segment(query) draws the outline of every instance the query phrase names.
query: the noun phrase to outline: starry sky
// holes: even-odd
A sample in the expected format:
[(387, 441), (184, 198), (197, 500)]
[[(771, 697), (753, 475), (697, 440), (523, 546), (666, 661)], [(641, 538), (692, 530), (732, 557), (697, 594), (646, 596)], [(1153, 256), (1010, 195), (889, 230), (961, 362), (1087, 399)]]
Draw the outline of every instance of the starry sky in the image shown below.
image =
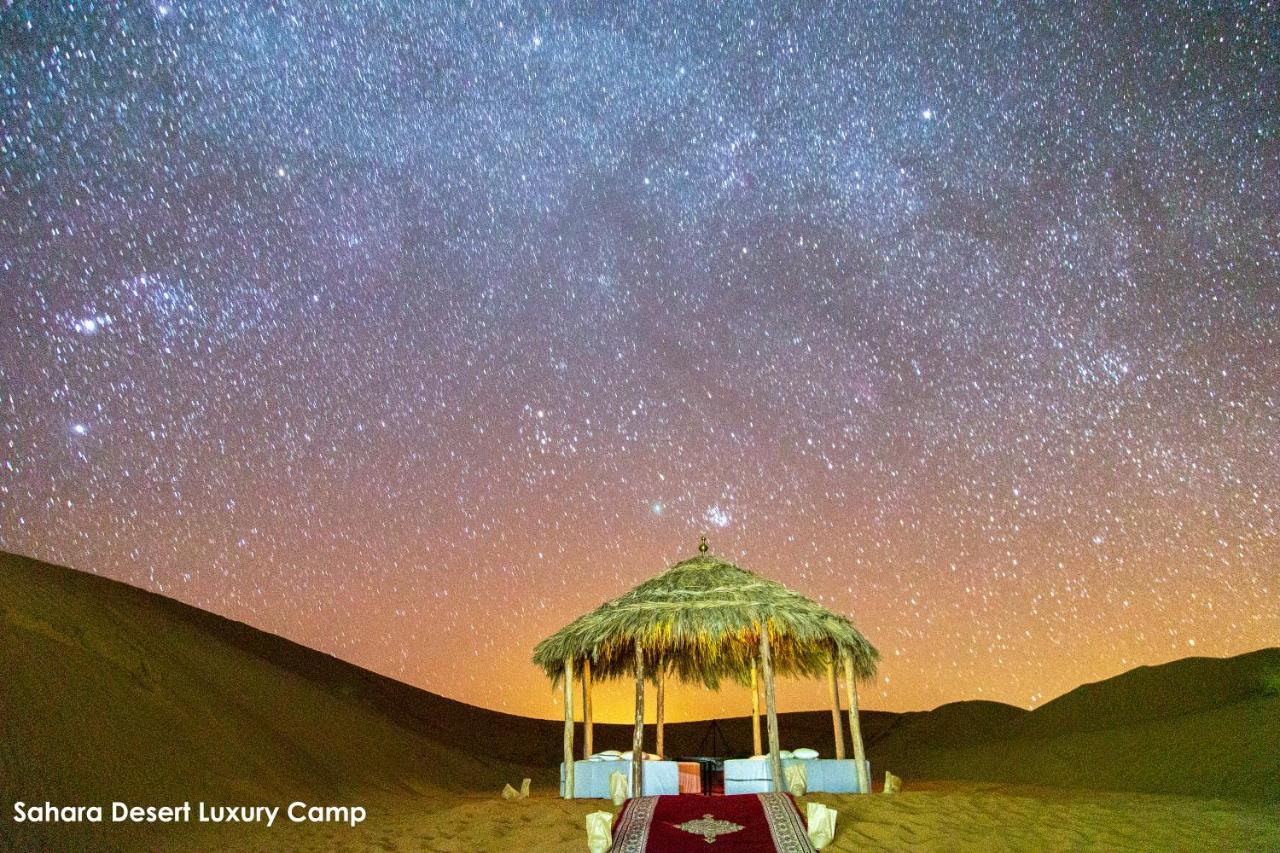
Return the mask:
[[(1085, 681), (1192, 654), (1233, 654), (1280, 641), (1280, 17), (1276, 3), (605, 3), (13, 2), (0, 11), (0, 547), (141, 585), (466, 702), (537, 716), (557, 717), (556, 697), (528, 660), (535, 642), (565, 622), (693, 552), (705, 531), (715, 551), (849, 614), (885, 656), (863, 705), (899, 711), (976, 697), (1033, 707)], [(670, 690), (673, 718), (747, 711), (746, 690)], [(825, 684), (783, 684), (781, 709), (824, 707)], [(628, 719), (622, 685), (600, 697), (598, 718)]]

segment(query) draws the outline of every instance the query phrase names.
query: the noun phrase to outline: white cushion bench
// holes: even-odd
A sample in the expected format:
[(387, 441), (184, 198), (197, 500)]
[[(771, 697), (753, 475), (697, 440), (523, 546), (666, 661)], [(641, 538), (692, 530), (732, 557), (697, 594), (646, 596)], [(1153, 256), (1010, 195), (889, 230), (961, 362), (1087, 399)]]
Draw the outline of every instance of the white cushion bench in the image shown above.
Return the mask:
[[(578, 760), (574, 762), (574, 798), (610, 798), (609, 779), (613, 772), (622, 773), (628, 782), (628, 796), (632, 796), (630, 789), (631, 771), (631, 761), (622, 759), (612, 760)], [(679, 795), (679, 769), (676, 761), (649, 761), (643, 761), (643, 795)], [(560, 764), (560, 795), (564, 797), (564, 763)]]
[[(782, 762), (784, 775), (790, 765), (801, 765), (805, 767), (808, 791), (834, 793), (860, 793), (856, 759), (806, 759), (784, 758)], [(768, 757), (763, 758), (731, 759), (724, 761), (724, 794), (761, 793), (771, 791), (771, 776)], [(869, 762), (864, 761), (868, 779), (871, 775)]]

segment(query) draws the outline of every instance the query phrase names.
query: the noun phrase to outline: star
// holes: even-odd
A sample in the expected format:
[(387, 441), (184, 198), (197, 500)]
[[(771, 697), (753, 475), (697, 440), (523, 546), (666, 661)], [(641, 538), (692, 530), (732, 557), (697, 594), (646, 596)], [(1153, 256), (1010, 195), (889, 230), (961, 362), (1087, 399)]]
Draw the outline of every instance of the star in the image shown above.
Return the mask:
[(732, 520), (730, 514), (718, 505), (712, 505), (705, 510), (703, 517), (706, 522), (720, 528), (728, 527)]
[[(0, 539), (6, 547), (158, 590), (457, 699), (545, 717), (545, 690), (527, 655), (540, 637), (688, 555), (713, 530), (718, 552), (845, 613), (889, 653), (867, 701), (909, 710), (974, 697), (1040, 705), (1076, 685), (1188, 652), (1222, 656), (1274, 643), (1280, 428), (1280, 272), (1269, 218), (1280, 168), (1270, 19), (1209, 5), (1110, 4), (1106, 16), (1010, 6), (855, 4), (822, 24), (744, 4), (576, 4), (548, 14), (502, 3), (264, 3), (242, 0), (153, 0), (136, 4), (22, 3), (0, 72), (8, 112), (0, 142), (6, 204), (0, 382)], [(740, 715), (742, 708), (714, 695), (690, 699), (689, 714)], [(821, 685), (785, 697), (788, 708), (821, 707)], [(507, 642), (488, 643), (484, 625), (509, 625)]]

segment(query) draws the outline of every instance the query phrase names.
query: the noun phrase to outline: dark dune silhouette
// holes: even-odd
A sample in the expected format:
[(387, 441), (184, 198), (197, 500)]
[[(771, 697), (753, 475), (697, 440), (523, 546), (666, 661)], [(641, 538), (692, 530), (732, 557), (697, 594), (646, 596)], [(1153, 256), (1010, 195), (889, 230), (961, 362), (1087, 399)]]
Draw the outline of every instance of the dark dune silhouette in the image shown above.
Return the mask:
[[(536, 791), (550, 793), (560, 757), (562, 723), (508, 715), (449, 700), (236, 622), (115, 581), (17, 556), (0, 554), (0, 797), (7, 812), (13, 802), (239, 802), (340, 801), (404, 797), (426, 804), (434, 797), (494, 796), (504, 783), (531, 776)], [(974, 780), (1079, 789), (1108, 789), (1242, 800), (1280, 801), (1280, 649), (1265, 649), (1227, 659), (1192, 658), (1140, 669), (1077, 689), (1032, 712), (993, 702), (965, 701), (918, 713), (864, 712), (868, 752), (878, 775), (887, 768), (908, 780)], [(829, 711), (781, 714), (784, 741), (832, 752)], [(707, 723), (670, 724), (666, 738), (672, 754), (697, 752)], [(36, 835), (14, 835), (21, 847), (58, 837), (103, 838), (87, 828), (26, 827)], [(596, 748), (629, 748), (630, 726), (597, 725)], [(744, 717), (718, 721), (731, 749), (750, 745), (749, 721)], [(115, 841), (147, 837), (122, 828)], [(16, 831), (8, 812), (0, 828)]]

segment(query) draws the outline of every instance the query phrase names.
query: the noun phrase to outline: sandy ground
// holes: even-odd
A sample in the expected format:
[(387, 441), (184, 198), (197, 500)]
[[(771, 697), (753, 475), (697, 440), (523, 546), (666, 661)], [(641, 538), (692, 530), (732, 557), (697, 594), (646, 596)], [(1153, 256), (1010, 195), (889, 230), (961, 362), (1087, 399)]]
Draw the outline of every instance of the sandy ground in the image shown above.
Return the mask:
[[(1280, 805), (1173, 796), (1075, 791), (967, 783), (931, 783), (895, 796), (814, 795), (812, 799), (838, 809), (839, 817), (833, 851), (902, 850), (948, 851), (1161, 850), (1280, 850)], [(520, 802), (506, 802), (494, 797), (434, 797), (429, 804), (390, 800), (370, 804), (371, 819), (360, 829), (290, 825), (256, 832), (201, 833), (185, 839), (191, 849), (280, 850), (487, 851), (585, 851), (584, 815), (597, 810), (615, 811), (607, 801), (564, 802), (545, 793)]]
[[(562, 725), (464, 706), (183, 604), (93, 576), (0, 553), (0, 851), (202, 850), (585, 851), (584, 815), (613, 808), (605, 801), (562, 802), (550, 794), (562, 748)], [(834, 850), (1280, 850), (1280, 648), (1223, 659), (1191, 658), (1085, 686), (1030, 713), (988, 702), (961, 702), (918, 714), (867, 713), (863, 727), (873, 765), (906, 778), (904, 795), (817, 797), (840, 813)], [(270, 829), (247, 826), (16, 825), (9, 816), (12, 802), (171, 804), (198, 800), (220, 805), (287, 804), (297, 798), (313, 804), (364, 804), (370, 815), (361, 827), (279, 823)], [(833, 744), (828, 712), (782, 714), (786, 746), (811, 745), (828, 755)], [(707, 730), (705, 723), (670, 725), (666, 742), (675, 753), (694, 754)], [(598, 749), (631, 744), (630, 727), (601, 725), (595, 730)], [(497, 792), (525, 776), (534, 779), (535, 798), (506, 803)], [(729, 737), (749, 744), (748, 719), (721, 721)], [(1081, 789), (1103, 782), (1135, 793), (1100, 793)], [(1002, 780), (923, 784), (923, 779)], [(1060, 788), (1031, 788), (1049, 779)]]

